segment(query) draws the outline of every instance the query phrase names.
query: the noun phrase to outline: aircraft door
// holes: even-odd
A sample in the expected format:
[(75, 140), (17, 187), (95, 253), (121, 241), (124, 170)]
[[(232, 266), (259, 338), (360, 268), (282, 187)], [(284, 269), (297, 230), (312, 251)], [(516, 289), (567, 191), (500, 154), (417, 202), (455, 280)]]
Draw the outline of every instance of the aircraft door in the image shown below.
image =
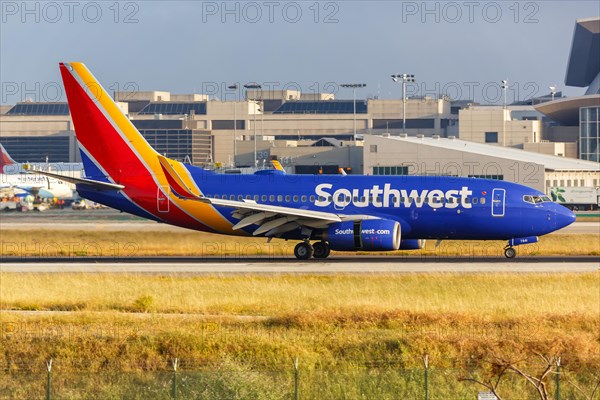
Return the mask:
[(505, 197), (506, 193), (505, 189), (495, 188), (497, 189), (493, 189), (492, 196), (492, 217), (504, 217), (505, 213)]
[(334, 205), (334, 209), (339, 211), (344, 210), (346, 206), (350, 203), (351, 199), (349, 196), (343, 193), (338, 193), (333, 199)]
[(170, 209), (170, 201), (169, 197), (170, 191), (170, 186), (159, 186), (157, 189), (157, 208), (158, 212), (164, 213), (168, 213)]

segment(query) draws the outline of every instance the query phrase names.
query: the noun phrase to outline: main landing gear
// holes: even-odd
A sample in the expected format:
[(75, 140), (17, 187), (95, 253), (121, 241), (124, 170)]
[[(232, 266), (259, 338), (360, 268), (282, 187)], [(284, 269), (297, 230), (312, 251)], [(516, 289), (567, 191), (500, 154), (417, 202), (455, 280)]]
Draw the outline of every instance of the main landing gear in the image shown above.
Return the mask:
[(294, 249), (294, 254), (297, 259), (301, 260), (305, 260), (309, 259), (313, 257), (317, 259), (323, 259), (327, 258), (330, 254), (330, 247), (328, 243), (323, 241), (317, 242), (312, 246), (309, 241), (304, 241), (296, 245)]

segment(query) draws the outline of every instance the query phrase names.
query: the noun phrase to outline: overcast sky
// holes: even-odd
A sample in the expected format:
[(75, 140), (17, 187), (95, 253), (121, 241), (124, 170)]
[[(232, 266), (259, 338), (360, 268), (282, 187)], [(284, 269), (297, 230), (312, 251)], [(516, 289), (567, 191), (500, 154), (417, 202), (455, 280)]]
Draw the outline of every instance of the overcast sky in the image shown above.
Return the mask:
[(452, 97), (499, 104), (503, 101), (498, 81), (505, 79), (510, 81), (509, 101), (545, 94), (552, 83), (569, 95), (580, 95), (585, 89), (563, 87), (575, 20), (600, 15), (599, 1), (546, 1), (522, 2), (508, 1), (486, 2), (359, 1), (289, 2), (282, 1), (230, 2), (215, 1), (24, 2), (1, 0), (0, 57), (1, 104), (13, 104), (26, 98), (41, 101), (63, 100), (57, 63), (61, 61), (83, 61), (108, 90), (163, 90), (175, 93), (208, 93), (217, 98), (234, 98), (224, 90), (228, 84), (254, 82), (275, 88), (298, 87), (306, 92), (335, 91), (338, 98), (352, 98), (352, 91), (338, 88), (338, 83), (367, 83), (367, 88), (357, 90), (357, 97), (400, 98), (400, 85), (394, 84), (389, 75), (393, 73), (413, 73), (419, 84), (408, 88), (409, 94), (434, 95), (444, 92)]

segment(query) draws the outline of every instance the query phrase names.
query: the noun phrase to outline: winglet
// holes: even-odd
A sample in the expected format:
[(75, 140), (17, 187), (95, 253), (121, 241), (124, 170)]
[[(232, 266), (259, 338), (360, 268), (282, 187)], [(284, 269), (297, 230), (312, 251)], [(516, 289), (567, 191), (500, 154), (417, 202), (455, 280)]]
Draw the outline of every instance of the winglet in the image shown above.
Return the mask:
[(196, 195), (189, 187), (179, 175), (169, 159), (159, 154), (158, 157), (159, 161), (170, 187), (174, 194), (181, 198), (188, 199), (192, 199), (196, 200), (203, 199), (203, 196)]

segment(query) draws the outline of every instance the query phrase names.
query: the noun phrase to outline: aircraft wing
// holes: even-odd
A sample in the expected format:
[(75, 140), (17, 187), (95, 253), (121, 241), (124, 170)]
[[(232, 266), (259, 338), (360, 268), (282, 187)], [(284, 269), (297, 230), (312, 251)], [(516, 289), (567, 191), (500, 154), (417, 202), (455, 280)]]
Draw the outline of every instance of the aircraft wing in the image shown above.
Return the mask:
[(160, 155), (159, 159), (173, 193), (183, 199), (198, 201), (217, 206), (233, 208), (232, 215), (240, 221), (232, 227), (233, 231), (252, 225), (260, 226), (252, 233), (256, 236), (262, 234), (269, 237), (278, 236), (284, 233), (303, 227), (320, 229), (325, 228), (330, 224), (350, 220), (378, 219), (369, 215), (348, 215), (297, 208), (261, 204), (249, 199), (239, 201), (213, 198), (208, 198), (190, 188), (176, 171), (170, 160)]

